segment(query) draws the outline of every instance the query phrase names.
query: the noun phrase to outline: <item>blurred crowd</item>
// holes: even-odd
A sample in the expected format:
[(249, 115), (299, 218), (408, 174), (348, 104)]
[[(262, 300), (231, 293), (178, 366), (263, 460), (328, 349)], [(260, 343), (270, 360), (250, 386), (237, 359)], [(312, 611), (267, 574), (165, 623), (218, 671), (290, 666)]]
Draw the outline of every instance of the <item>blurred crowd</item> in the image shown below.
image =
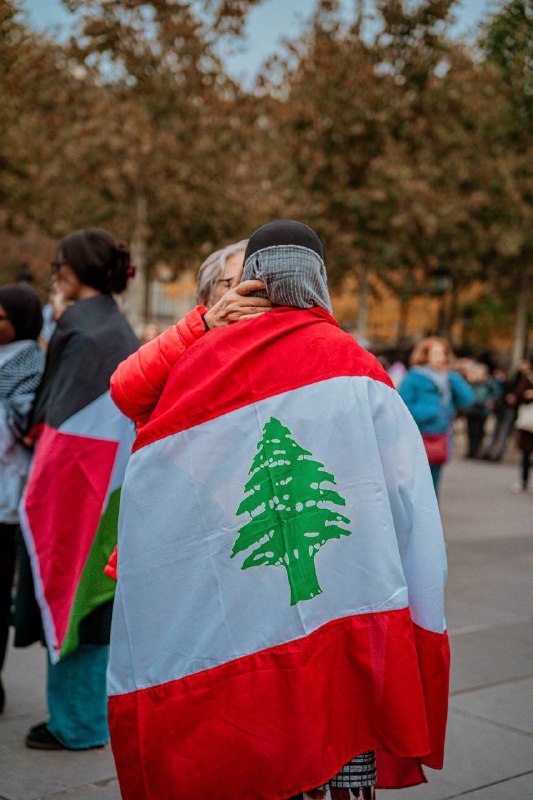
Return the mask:
[(455, 357), (447, 340), (440, 337), (429, 337), (420, 343), (409, 356), (403, 353), (380, 358), (395, 386), (400, 392), (418, 422), (423, 433), (429, 425), (424, 414), (429, 399), (413, 387), (413, 369), (422, 365), (437, 374), (441, 371), (451, 373), (456, 389), (448, 422), (451, 436), (451, 423), (457, 416), (465, 420), (466, 445), (464, 455), (465, 459), (476, 459), (494, 463), (502, 462), (510, 444), (514, 443), (521, 455), (519, 480), (510, 487), (515, 492), (527, 490), (531, 465), (531, 453), (533, 449), (533, 426), (527, 406), (533, 399), (533, 355), (528, 359), (522, 359), (516, 370), (467, 356)]

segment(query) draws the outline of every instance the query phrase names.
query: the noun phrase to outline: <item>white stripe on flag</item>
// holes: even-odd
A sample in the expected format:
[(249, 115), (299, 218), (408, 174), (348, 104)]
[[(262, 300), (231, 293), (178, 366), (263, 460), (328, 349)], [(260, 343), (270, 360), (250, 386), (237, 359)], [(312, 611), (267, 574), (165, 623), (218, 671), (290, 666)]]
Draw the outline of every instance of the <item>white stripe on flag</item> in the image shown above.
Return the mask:
[[(146, 446), (130, 458), (123, 489), (119, 529), (119, 580), (114, 614), (108, 688), (114, 695), (168, 682), (260, 650), (301, 638), (332, 620), (346, 616), (404, 608), (410, 603), (416, 623), (442, 633), (444, 622), (442, 603), (436, 599), (445, 577), (445, 554), (436, 499), (418, 429), (397, 393), (382, 383), (359, 377), (342, 377), (316, 383), (258, 402)], [(289, 427), (295, 440), (336, 477), (336, 490), (348, 501), (346, 507), (333, 507), (351, 520), (350, 535), (326, 542), (315, 557), (316, 571), (323, 593), (291, 607), (287, 575), (284, 567), (261, 566), (240, 570), (246, 553), (229, 558), (238, 533), (248, 515), (236, 516), (263, 427), (272, 416)]]
[(38, 604), (40, 608), (42, 625), (51, 663), (56, 664), (59, 660), (60, 656), (57, 647), (58, 646), (56, 631), (51, 612), (45, 597), (39, 562), (36, 552), (33, 537), (22, 500), (19, 509), (20, 525), (31, 564), (35, 595)]

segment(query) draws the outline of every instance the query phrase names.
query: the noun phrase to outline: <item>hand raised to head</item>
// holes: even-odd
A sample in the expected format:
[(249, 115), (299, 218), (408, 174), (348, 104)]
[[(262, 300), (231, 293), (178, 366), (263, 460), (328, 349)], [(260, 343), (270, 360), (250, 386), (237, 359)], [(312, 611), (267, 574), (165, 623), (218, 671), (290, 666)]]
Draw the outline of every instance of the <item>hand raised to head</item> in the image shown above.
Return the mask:
[(208, 328), (224, 327), (238, 321), (255, 317), (272, 309), (272, 304), (268, 299), (259, 297), (249, 297), (249, 293), (266, 288), (260, 280), (248, 280), (231, 289), (203, 315)]

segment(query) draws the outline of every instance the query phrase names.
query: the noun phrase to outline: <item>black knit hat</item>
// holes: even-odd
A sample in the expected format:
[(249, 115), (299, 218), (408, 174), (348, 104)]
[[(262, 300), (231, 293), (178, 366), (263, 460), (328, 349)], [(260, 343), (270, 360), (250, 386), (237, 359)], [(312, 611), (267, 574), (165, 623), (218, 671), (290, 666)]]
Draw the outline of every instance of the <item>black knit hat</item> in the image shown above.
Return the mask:
[(20, 284), (12, 284), (0, 288), (0, 302), (15, 330), (15, 341), (24, 340), (36, 340), (39, 336), (43, 324), (41, 304), (35, 292), (28, 287)]
[(251, 235), (245, 253), (244, 261), (246, 262), (249, 257), (260, 250), (270, 247), (282, 245), (294, 245), (310, 249), (319, 255), (323, 262), (325, 262), (325, 254), (323, 244), (317, 233), (311, 228), (305, 224), (294, 220), (276, 220), (262, 226)]
[(267, 297), (275, 306), (288, 306), (303, 309), (319, 306), (332, 314), (332, 307), (327, 285), (327, 278), (324, 260), (324, 249), (321, 239), (315, 231), (303, 223), (292, 220), (279, 220), (264, 225), (252, 234), (245, 252), (243, 279), (248, 280), (254, 279), (262, 281), (265, 288), (252, 293), (257, 296)]

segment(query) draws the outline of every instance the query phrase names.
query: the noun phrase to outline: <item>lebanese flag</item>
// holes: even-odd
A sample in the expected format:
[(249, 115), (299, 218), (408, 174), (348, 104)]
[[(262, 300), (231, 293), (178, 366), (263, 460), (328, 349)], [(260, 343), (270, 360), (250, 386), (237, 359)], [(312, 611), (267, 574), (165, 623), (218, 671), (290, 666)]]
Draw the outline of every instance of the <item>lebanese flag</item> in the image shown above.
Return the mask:
[(357, 754), (378, 751), (378, 786), (393, 788), (424, 782), (421, 764), (442, 768), (447, 707), (449, 654), (443, 610), (446, 558), (438, 507), (422, 440), (413, 419), (377, 361), (344, 332), (326, 311), (279, 308), (258, 318), (210, 332), (184, 354), (174, 368), (154, 414), (137, 439), (124, 482), (119, 525), (118, 586), (114, 609), (108, 679), (111, 738), (123, 800), (237, 800), (280, 800), (325, 783)]
[[(79, 643), (79, 625), (86, 616), (100, 605), (113, 599), (116, 583), (103, 572), (117, 539), (118, 515), (121, 486), (134, 438), (133, 424), (119, 412), (107, 391), (63, 420), (57, 428), (45, 423), (39, 427), (34, 456), (28, 481), (20, 506), (21, 526), (31, 562), (36, 595), (40, 607), (44, 631), (52, 663), (74, 651)], [(54, 408), (56, 417), (61, 415), (61, 409)]]

